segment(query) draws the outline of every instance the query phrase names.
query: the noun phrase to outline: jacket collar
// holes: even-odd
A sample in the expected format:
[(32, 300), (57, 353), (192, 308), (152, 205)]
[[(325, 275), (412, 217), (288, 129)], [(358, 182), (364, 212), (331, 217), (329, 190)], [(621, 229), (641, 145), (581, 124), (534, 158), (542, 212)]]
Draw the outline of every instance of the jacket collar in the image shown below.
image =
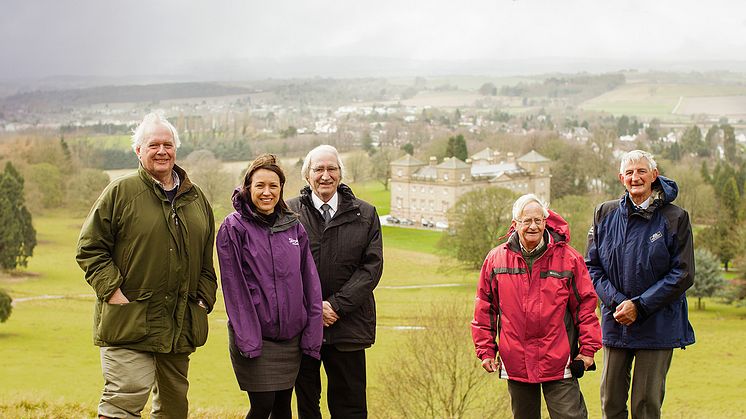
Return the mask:
[[(358, 208), (359, 204), (356, 202), (356, 198), (350, 187), (341, 182), (337, 189), (338, 202), (337, 213), (341, 213), (353, 209)], [(316, 208), (311, 197), (312, 193), (310, 186), (306, 185), (300, 190), (300, 199), (304, 204), (310, 208)]]
[[(178, 175), (180, 180), (180, 184), (176, 195), (177, 197), (189, 191), (193, 185), (187, 175), (186, 171), (177, 165), (174, 165), (173, 169)], [(139, 164), (138, 171), (139, 177), (147, 184), (156, 190), (159, 196), (163, 195), (162, 198), (166, 200), (165, 194), (162, 189), (152, 176), (147, 172), (141, 164)]]
[(673, 202), (676, 198), (678, 194), (678, 185), (672, 180), (663, 176), (659, 175), (652, 187), (652, 193), (653, 201), (647, 208), (636, 212), (634, 210), (634, 204), (628, 192), (624, 193), (619, 202), (621, 212), (623, 216), (628, 217), (634, 215), (638, 215), (648, 220), (652, 217), (653, 213), (666, 204)]
[[(570, 239), (569, 225), (566, 220), (557, 213), (552, 210), (548, 210), (549, 214), (546, 220), (546, 227), (544, 233), (544, 240), (548, 249), (556, 245), (569, 243)], [(506, 234), (510, 236), (507, 243), (509, 248), (516, 252), (521, 253), (521, 247), (518, 234), (512, 226)]]

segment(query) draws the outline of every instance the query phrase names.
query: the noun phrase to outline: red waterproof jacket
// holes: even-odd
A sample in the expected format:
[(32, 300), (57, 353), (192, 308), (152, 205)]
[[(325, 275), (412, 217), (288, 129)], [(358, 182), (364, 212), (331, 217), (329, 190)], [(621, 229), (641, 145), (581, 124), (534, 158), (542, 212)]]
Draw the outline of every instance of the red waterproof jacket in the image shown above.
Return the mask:
[(500, 355), (500, 377), (528, 383), (539, 383), (572, 377), (568, 366), (578, 353), (592, 357), (601, 346), (601, 331), (598, 318), (595, 312), (597, 298), (582, 256), (569, 245), (569, 229), (566, 221), (550, 210), (544, 235), (547, 248), (543, 255), (536, 259), (530, 271), (521, 253), (518, 234), (511, 230), (509, 241), (494, 248), (487, 256), (482, 268), (478, 285), (472, 331), (477, 357), (482, 360)]

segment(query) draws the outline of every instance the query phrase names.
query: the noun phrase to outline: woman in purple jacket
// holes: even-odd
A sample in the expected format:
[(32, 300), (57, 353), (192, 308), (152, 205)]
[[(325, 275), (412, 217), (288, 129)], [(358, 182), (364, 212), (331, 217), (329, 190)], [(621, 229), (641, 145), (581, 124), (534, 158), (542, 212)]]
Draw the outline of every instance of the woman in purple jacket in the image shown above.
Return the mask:
[(283, 190), (286, 178), (274, 155), (264, 154), (252, 162), (245, 176), (243, 184), (233, 192), (233, 204), (236, 211), (226, 217), (217, 234), (217, 249), (220, 266), (222, 289), (229, 320), (228, 324), (230, 357), (240, 389), (248, 392), (251, 407), (246, 418), (291, 418), (292, 389), (299, 369), (302, 353), (318, 359), (322, 340), (322, 303), (320, 282), (311, 253), (307, 235), (296, 214), (289, 210), (283, 198)]

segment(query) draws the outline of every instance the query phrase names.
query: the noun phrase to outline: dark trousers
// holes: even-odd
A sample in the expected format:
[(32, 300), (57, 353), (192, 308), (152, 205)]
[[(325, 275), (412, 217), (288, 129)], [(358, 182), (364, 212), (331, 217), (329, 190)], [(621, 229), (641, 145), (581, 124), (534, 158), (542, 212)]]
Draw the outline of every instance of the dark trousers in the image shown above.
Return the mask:
[(367, 418), (365, 350), (349, 351), (339, 351), (332, 345), (322, 345), (320, 361), (306, 355), (303, 356), (295, 387), (299, 419), (321, 419), (320, 403), (321, 391), (321, 383), (320, 368), (322, 362), (327, 376), (327, 403), (332, 419), (342, 419)]
[[(628, 349), (614, 348), (604, 346), (604, 360), (600, 392), (603, 418), (610, 419), (628, 419), (627, 399), (632, 379), (631, 401), (631, 415), (633, 419), (653, 419), (661, 417), (661, 409), (665, 393), (666, 376), (672, 360), (673, 349)], [(631, 374), (634, 359), (634, 370)]]
[(292, 419), (291, 403), (292, 397), (292, 388), (285, 390), (261, 392), (248, 392), (250, 403), (250, 410), (246, 416), (246, 419), (266, 419), (271, 417), (273, 419)]
[(541, 392), (543, 391), (546, 404), (551, 418), (556, 419), (584, 419), (588, 417), (586, 406), (576, 378), (564, 379), (540, 383), (525, 383), (512, 380), (508, 380), (508, 390), (511, 397), (511, 405), (514, 418), (519, 419), (541, 419)]

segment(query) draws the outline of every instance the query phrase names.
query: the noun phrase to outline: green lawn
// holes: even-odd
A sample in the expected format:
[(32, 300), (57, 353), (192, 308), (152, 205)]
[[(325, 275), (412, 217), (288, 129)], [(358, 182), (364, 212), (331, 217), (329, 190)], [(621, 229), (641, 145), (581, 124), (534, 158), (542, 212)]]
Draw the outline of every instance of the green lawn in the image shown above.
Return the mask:
[(357, 197), (375, 206), (379, 215), (384, 215), (389, 214), (390, 208), (390, 191), (385, 190), (382, 183), (375, 181), (369, 181), (362, 183), (354, 183), (349, 185)]
[[(102, 384), (98, 353), (91, 340), (93, 295), (74, 259), (74, 248), (81, 221), (59, 213), (35, 218), (39, 244), (27, 268), (34, 276), (0, 276), (0, 285), (17, 301), (10, 319), (0, 325), (0, 417), (93, 417)], [(376, 344), (368, 352), (369, 392), (371, 417), (381, 417), (381, 408), (386, 402), (380, 382), (390, 355), (400, 350), (407, 335), (425, 331), (401, 330), (400, 326), (417, 326), (417, 320), (434, 301), (454, 301), (468, 309), (473, 303), (477, 271), (441, 268), (441, 256), (435, 252), (435, 244), (442, 233), (412, 229), (384, 227), (385, 262), (383, 279), (376, 292), (379, 325)], [(746, 418), (746, 399), (742, 396), (746, 381), (746, 357), (742, 350), (746, 345), (746, 309), (725, 306), (708, 299), (706, 311), (691, 311), (691, 317), (697, 336), (697, 343), (684, 351), (676, 350), (668, 381), (664, 418)], [(227, 349), (226, 315), (221, 299), (210, 317), (210, 337), (207, 344), (193, 355), (190, 371), (192, 418), (241, 418), (249, 405), (245, 395), (238, 389), (230, 364)], [(598, 383), (600, 372), (591, 373), (581, 381), (591, 418), (599, 417)], [(495, 392), (505, 392), (505, 384), (485, 374), (483, 379), (495, 381)], [(65, 297), (22, 301), (18, 299), (41, 296)], [(423, 347), (423, 357), (431, 349)], [(465, 340), (464, 347), (472, 345)]]

